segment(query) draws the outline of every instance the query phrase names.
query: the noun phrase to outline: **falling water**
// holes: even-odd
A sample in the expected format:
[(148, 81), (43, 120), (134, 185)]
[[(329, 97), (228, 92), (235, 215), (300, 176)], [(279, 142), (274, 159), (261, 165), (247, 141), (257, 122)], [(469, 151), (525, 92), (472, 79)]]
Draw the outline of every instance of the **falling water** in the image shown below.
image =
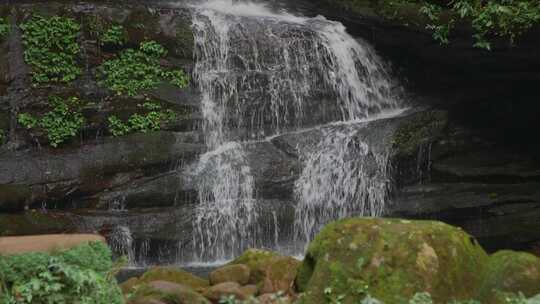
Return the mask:
[(130, 264), (135, 264), (135, 252), (133, 244), (133, 238), (129, 227), (125, 226), (115, 226), (112, 231), (108, 237), (108, 241), (111, 248), (114, 253), (119, 256), (126, 256)]
[[(201, 156), (199, 163), (189, 169), (199, 193), (193, 245), (197, 260), (229, 259), (248, 247), (258, 246), (259, 232), (256, 228), (258, 215), (256, 205), (257, 200), (254, 181), (242, 142), (336, 121), (352, 121), (369, 117), (387, 109), (397, 108), (396, 89), (381, 61), (365, 42), (356, 40), (346, 33), (344, 26), (337, 22), (328, 21), (324, 17), (306, 18), (273, 12), (263, 5), (219, 0), (206, 2), (194, 8), (193, 21), (196, 63), (193, 74), (202, 94), (203, 128), (209, 152)], [(298, 200), (295, 225), (299, 238), (308, 241), (321, 224), (331, 219), (352, 214), (380, 215), (388, 197), (387, 150), (372, 148), (371, 143), (356, 136), (355, 127), (344, 130), (327, 130), (317, 148), (304, 154), (305, 168), (294, 190)], [(279, 231), (276, 227), (274, 239), (276, 248)]]
[(214, 259), (226, 260), (232, 258), (244, 248), (253, 247), (256, 233), (256, 218), (254, 210), (254, 182), (250, 172), (250, 167), (246, 164), (243, 150), (240, 144), (233, 142), (222, 144), (217, 149), (202, 155), (193, 175), (200, 179), (196, 180), (199, 197), (199, 204), (196, 209), (195, 230), (193, 242), (197, 261), (206, 261)]
[(353, 124), (339, 127), (333, 127), (323, 130), (323, 138), (317, 145), (304, 155), (304, 168), (301, 175), (295, 184), (295, 195), (298, 201), (296, 208), (294, 225), (296, 242), (300, 245), (307, 244), (324, 224), (332, 220), (354, 215), (361, 216), (381, 216), (385, 205), (389, 200), (392, 184), (389, 172), (389, 155), (390, 151), (386, 145), (374, 144), (362, 136), (362, 128)]

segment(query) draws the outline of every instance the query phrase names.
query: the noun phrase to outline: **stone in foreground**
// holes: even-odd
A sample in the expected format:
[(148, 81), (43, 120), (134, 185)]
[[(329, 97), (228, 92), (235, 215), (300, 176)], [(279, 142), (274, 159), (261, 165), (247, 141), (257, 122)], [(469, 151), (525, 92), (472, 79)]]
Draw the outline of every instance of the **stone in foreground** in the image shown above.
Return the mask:
[(406, 303), (416, 292), (430, 292), (435, 303), (445, 303), (451, 300), (466, 300), (475, 298), (476, 292), (481, 285), (483, 270), (489, 257), (472, 237), (460, 229), (439, 222), (373, 218), (355, 218), (338, 221), (327, 225), (309, 246), (306, 256), (299, 270), (296, 282), (300, 290), (306, 292), (300, 303), (320, 304), (326, 303), (327, 299), (341, 299), (342, 303), (356, 303), (368, 294), (386, 303)]

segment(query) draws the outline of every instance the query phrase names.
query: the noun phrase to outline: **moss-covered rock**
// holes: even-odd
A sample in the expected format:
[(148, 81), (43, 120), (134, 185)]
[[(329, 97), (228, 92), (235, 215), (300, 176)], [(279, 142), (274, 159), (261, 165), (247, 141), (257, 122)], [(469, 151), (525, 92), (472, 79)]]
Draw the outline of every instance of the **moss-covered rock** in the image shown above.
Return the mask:
[(225, 282), (213, 286), (209, 288), (204, 292), (204, 296), (213, 302), (218, 303), (222, 298), (232, 296), (239, 300), (245, 300), (248, 296), (244, 294), (242, 288), (241, 290), (241, 285), (235, 282)]
[(153, 281), (146, 284), (140, 289), (139, 294), (145, 294), (142, 298), (156, 300), (172, 304), (209, 304), (210, 302), (192, 288), (188, 286), (165, 281)]
[(235, 264), (233, 265), (226, 265), (213, 271), (209, 275), (210, 283), (213, 285), (226, 282), (236, 282), (242, 285), (249, 283), (250, 273), (250, 269), (247, 265), (239, 264)]
[(503, 250), (496, 253), (490, 257), (484, 272), (483, 282), (481, 286), (478, 298), (483, 300), (486, 303), (494, 303), (497, 296), (497, 291), (502, 292), (520, 292), (529, 297), (534, 295), (540, 293), (540, 259), (532, 254), (507, 250)]
[(273, 252), (259, 249), (249, 249), (233, 261), (229, 263), (229, 265), (242, 264), (247, 265), (250, 269), (250, 278), (249, 282), (252, 284), (256, 284), (260, 283), (263, 279), (265, 275), (265, 270), (267, 266), (272, 260), (274, 257), (278, 257), (279, 255)]
[(208, 281), (198, 277), (181, 269), (177, 268), (169, 267), (156, 267), (149, 270), (142, 275), (139, 280), (139, 284), (143, 283), (147, 283), (153, 281), (166, 281), (183, 285), (188, 286), (196, 290), (200, 290), (205, 288), (209, 286)]
[(261, 293), (292, 293), (297, 270), (301, 263), (300, 261), (292, 257), (285, 257), (275, 257), (270, 260), (265, 269), (265, 274), (261, 288)]
[(452, 299), (463, 300), (474, 298), (476, 290), (481, 286), (482, 272), (487, 262), (488, 256), (472, 237), (460, 229), (439, 222), (429, 221), (413, 221), (394, 219), (355, 218), (338, 221), (327, 225), (309, 246), (306, 256), (299, 270), (296, 282), (300, 290), (306, 292), (301, 302), (313, 304), (324, 303), (329, 299), (341, 298), (342, 303), (356, 303), (368, 293), (386, 303), (407, 303), (408, 299), (417, 292), (427, 291), (432, 295), (435, 303), (444, 303)]

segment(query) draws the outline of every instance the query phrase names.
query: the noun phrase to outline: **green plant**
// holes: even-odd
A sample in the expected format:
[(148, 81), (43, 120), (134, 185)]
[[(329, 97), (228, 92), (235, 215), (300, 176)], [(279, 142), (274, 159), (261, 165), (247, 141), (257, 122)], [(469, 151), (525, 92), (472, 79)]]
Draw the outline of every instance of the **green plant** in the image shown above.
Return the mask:
[(124, 303), (121, 292), (112, 274), (113, 264), (111, 258), (111, 253), (107, 246), (101, 242), (96, 242), (81, 245), (69, 250), (50, 254), (42, 253), (30, 253), (8, 256), (0, 256), (0, 302), (8, 304), (63, 303), (96, 304), (108, 303), (115, 304)]
[(160, 61), (167, 53), (166, 49), (159, 44), (153, 41), (141, 43), (138, 50), (128, 49), (119, 54), (118, 58), (112, 59), (104, 62), (100, 69), (103, 79), (102, 83), (110, 89), (120, 95), (134, 96), (144, 90), (155, 88), (160, 82), (168, 80), (175, 85), (181, 88), (186, 87), (189, 81), (188, 78), (182, 70), (167, 71), (160, 65)]
[(139, 132), (146, 133), (152, 131), (157, 131), (161, 129), (161, 124), (174, 121), (176, 120), (177, 116), (175, 112), (169, 109), (165, 110), (157, 103), (146, 102), (139, 106), (148, 112), (141, 115), (137, 113), (130, 116), (126, 123), (113, 115), (108, 118), (110, 132), (115, 136), (120, 136), (135, 132)]
[(121, 46), (125, 44), (126, 38), (124, 27), (121, 25), (113, 25), (108, 29), (101, 34), (100, 37), (100, 43), (102, 46), (107, 44), (112, 45), (117, 45)]
[(85, 123), (85, 120), (81, 112), (81, 103), (79, 99), (75, 97), (64, 100), (58, 97), (52, 96), (49, 99), (49, 103), (50, 111), (47, 112), (39, 118), (37, 118), (27, 113), (22, 113), (18, 115), (18, 122), (27, 129), (40, 128), (46, 132), (49, 143), (52, 147), (56, 147), (68, 139), (75, 136)]
[[(540, 2), (529, 0), (490, 0), (486, 1), (478, 0), (451, 0), (449, 7), (445, 7), (439, 4), (433, 4), (424, 2), (420, 12), (426, 16), (431, 22), (425, 27), (432, 31), (435, 39), (444, 44), (449, 43), (448, 36), (450, 31), (458, 20), (465, 23), (470, 23), (474, 31), (473, 36), (475, 40), (474, 47), (491, 50), (491, 40), (496, 37), (506, 38), (513, 45), (518, 37), (522, 35), (533, 26), (540, 22)], [(447, 9), (449, 17), (443, 20), (442, 12)]]
[(433, 304), (433, 301), (430, 294), (427, 292), (418, 292), (420, 293), (416, 293), (409, 301), (409, 304)]
[(0, 40), (4, 39), (8, 34), (9, 32), (9, 25), (4, 18), (0, 18)]
[(78, 66), (77, 59), (80, 52), (80, 47), (77, 41), (80, 29), (80, 25), (73, 19), (59, 16), (47, 17), (36, 15), (21, 25), (23, 32), (23, 42), (25, 47), (24, 56), (26, 63), (32, 67), (32, 79), (37, 84), (42, 84), (52, 82), (61, 82), (65, 83), (70, 82), (77, 78), (81, 73), (81, 68)]
[(230, 295), (228, 296), (224, 296), (219, 300), (219, 304), (235, 304), (237, 303), (236, 298), (234, 295)]

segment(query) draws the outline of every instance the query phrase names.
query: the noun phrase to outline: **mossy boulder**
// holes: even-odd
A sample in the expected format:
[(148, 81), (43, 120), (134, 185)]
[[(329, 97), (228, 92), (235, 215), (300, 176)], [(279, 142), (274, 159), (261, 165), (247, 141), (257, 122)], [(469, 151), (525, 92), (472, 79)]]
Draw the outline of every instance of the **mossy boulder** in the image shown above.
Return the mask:
[(133, 294), (129, 297), (128, 304), (149, 303), (183, 304), (210, 304), (210, 302), (200, 294), (190, 287), (185, 285), (159, 280), (160, 281), (152, 281), (138, 286), (135, 290)]
[(225, 282), (210, 287), (204, 292), (204, 296), (213, 302), (218, 303), (222, 298), (232, 296), (239, 300), (243, 300), (247, 299), (248, 295), (243, 292), (246, 292), (241, 289), (241, 285), (235, 282)]
[(236, 282), (242, 285), (247, 284), (250, 278), (250, 269), (247, 265), (241, 264), (235, 264), (233, 265), (227, 265), (219, 268), (213, 271), (209, 275), (210, 283), (213, 285), (226, 282)]
[(489, 259), (485, 268), (483, 281), (478, 298), (483, 300), (483, 302), (488, 303), (494, 302), (497, 295), (497, 291), (502, 292), (520, 292), (529, 297), (533, 296), (540, 293), (540, 259), (532, 254), (523, 252), (517, 252), (508, 250), (504, 250), (495, 253)]
[(279, 255), (273, 252), (259, 249), (247, 249), (244, 253), (234, 260), (227, 265), (242, 264), (248, 266), (250, 270), (250, 276), (249, 283), (253, 284), (257, 284), (261, 282), (265, 275), (265, 270), (267, 266), (275, 257), (279, 257)]
[(209, 286), (208, 281), (198, 277), (190, 273), (178, 268), (168, 267), (156, 267), (149, 270), (142, 275), (139, 279), (139, 284), (144, 283), (148, 283), (154, 281), (166, 281), (183, 285), (187, 286), (199, 291), (204, 289)]
[(351, 218), (328, 224), (310, 244), (305, 258), (299, 269), (296, 281), (298, 288), (306, 293), (300, 303), (316, 304), (340, 298), (342, 303), (357, 303), (368, 294), (386, 303), (405, 303), (417, 292), (430, 292), (435, 303), (445, 303), (451, 300), (465, 300), (474, 298), (482, 282), (482, 273), (489, 257), (472, 237), (460, 229), (440, 222), (374, 218)]
[(270, 260), (265, 269), (261, 289), (261, 293), (292, 293), (296, 275), (297, 275), (297, 270), (301, 263), (300, 261), (292, 257), (284, 256), (282, 257), (275, 257)]

